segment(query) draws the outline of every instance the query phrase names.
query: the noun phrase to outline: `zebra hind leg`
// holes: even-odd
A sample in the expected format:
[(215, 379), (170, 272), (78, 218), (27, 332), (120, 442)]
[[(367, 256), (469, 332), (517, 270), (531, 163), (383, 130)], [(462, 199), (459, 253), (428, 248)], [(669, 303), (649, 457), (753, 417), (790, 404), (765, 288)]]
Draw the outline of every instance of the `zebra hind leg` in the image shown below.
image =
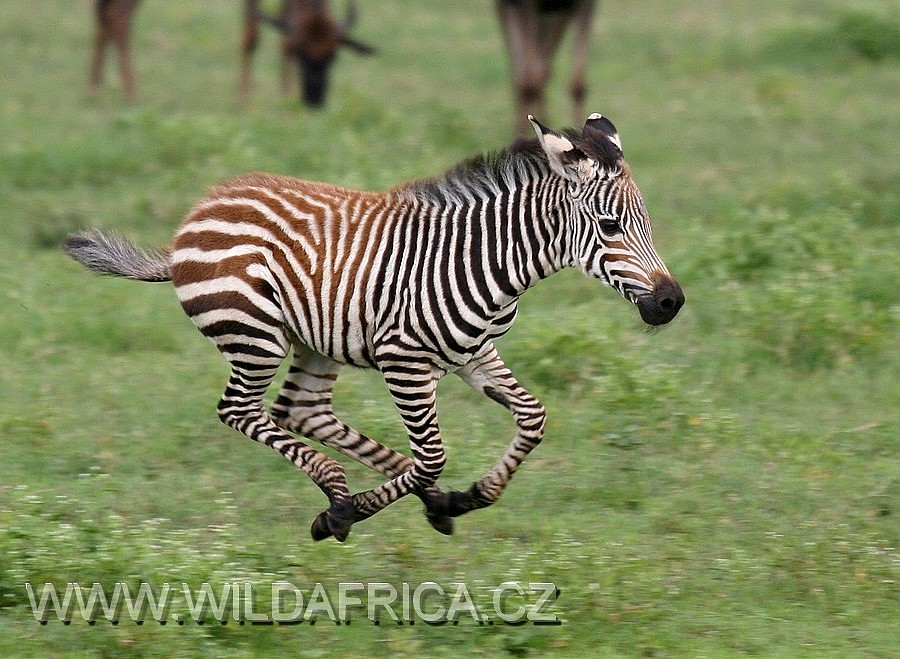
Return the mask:
[[(396, 478), (413, 467), (413, 461), (408, 457), (366, 436), (345, 424), (334, 414), (332, 404), (332, 391), (342, 364), (295, 343), (293, 361), (278, 397), (272, 407), (271, 416), (276, 424), (287, 431), (299, 434), (340, 452), (391, 479)], [(447, 495), (433, 485), (417, 493), (426, 507), (426, 517), (433, 528), (446, 535), (453, 533), (453, 519), (444, 513)], [(355, 522), (369, 517), (362, 510), (355, 510)], [(327, 526), (320, 521), (315, 525), (321, 534), (327, 532)]]
[(309, 475), (330, 500), (330, 507), (315, 519), (311, 528), (313, 539), (319, 540), (332, 535), (341, 542), (345, 540), (355, 519), (355, 511), (343, 467), (336, 461), (285, 432), (266, 412), (263, 406), (264, 393), (274, 378), (280, 359), (265, 364), (258, 359), (252, 363), (232, 361), (232, 372), (225, 391), (218, 405), (218, 414), (223, 423), (239, 431), (250, 438), (272, 448)]

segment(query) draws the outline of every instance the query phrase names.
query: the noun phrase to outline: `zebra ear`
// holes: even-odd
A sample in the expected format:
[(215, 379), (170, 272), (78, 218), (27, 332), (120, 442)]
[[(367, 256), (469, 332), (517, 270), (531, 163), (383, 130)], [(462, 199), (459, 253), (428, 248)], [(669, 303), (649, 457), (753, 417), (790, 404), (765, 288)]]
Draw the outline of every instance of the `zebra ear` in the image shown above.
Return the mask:
[(527, 116), (534, 129), (540, 145), (547, 157), (551, 168), (553, 172), (566, 179), (574, 181), (579, 181), (583, 179), (586, 173), (592, 169), (584, 152), (573, 144), (568, 138), (553, 131), (544, 126), (531, 115)]
[(620, 139), (616, 129), (610, 120), (598, 113), (593, 113), (588, 118), (584, 125), (579, 145), (589, 157), (593, 158), (604, 167), (610, 169), (615, 169), (622, 166), (624, 158)]

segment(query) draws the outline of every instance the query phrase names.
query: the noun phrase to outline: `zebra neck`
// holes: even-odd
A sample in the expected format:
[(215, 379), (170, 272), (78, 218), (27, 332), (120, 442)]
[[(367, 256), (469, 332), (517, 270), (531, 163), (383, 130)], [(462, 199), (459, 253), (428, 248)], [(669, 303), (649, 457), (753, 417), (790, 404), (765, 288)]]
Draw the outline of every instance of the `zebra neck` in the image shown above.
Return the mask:
[(565, 264), (565, 256), (563, 252), (561, 196), (557, 194), (556, 179), (543, 179), (524, 184), (497, 198), (495, 202), (499, 218), (498, 224), (506, 229), (506, 234), (500, 241), (500, 247), (510, 268), (511, 283), (519, 295), (539, 281), (562, 269)]
[(553, 189), (549, 181), (536, 181), (507, 188), (495, 186), (478, 190), (455, 190), (454, 194), (424, 201), (424, 214), (432, 217), (434, 247), (449, 255), (448, 263), (436, 258), (433, 264), (444, 271), (434, 271), (433, 276), (454, 279), (454, 285), (471, 290), (481, 301), (484, 309), (499, 312), (507, 308), (518, 297), (537, 282), (562, 268), (564, 259), (561, 247), (559, 209), (553, 208)]
[(531, 140), (498, 152), (475, 157), (459, 164), (440, 177), (417, 181), (394, 190), (411, 196), (412, 203), (436, 221), (428, 223), (442, 234), (438, 244), (453, 252), (454, 258), (467, 273), (466, 277), (492, 306), (502, 309), (539, 280), (561, 269), (569, 259), (563, 217), (570, 214), (565, 207), (567, 197), (564, 180), (551, 172), (545, 155), (537, 140)]

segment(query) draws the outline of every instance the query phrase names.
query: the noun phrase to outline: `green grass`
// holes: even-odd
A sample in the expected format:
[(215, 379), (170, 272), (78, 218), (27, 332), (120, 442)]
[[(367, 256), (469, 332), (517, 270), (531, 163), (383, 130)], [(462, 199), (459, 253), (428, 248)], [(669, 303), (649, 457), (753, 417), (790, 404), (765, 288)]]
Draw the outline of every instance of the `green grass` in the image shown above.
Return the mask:
[[(487, 3), (360, 2), (359, 37), (379, 47), (377, 57), (340, 56), (327, 109), (315, 114), (277, 95), (276, 38), (265, 33), (250, 107), (235, 104), (239, 11), (235, 3), (146, 1), (139, 12), (134, 43), (141, 102), (127, 106), (114, 75), (96, 97), (86, 92), (91, 2), (51, 1), (0, 5), (4, 82), (0, 89), (0, 483), (0, 655), (148, 656), (361, 655), (785, 656), (893, 656), (899, 643), (900, 385), (900, 268), (897, 263), (900, 176), (898, 2), (606, 1), (599, 8), (591, 57), (589, 107), (613, 118), (655, 223), (656, 246), (685, 289), (688, 303), (674, 325), (648, 334), (629, 304), (573, 271), (557, 275), (524, 296), (517, 325), (499, 344), (507, 364), (549, 409), (548, 435), (495, 507), (458, 519), (456, 536), (445, 538), (428, 528), (417, 501), (404, 500), (355, 528), (346, 544), (310, 541), (308, 524), (325, 504), (319, 490), (285, 461), (218, 424), (214, 409), (227, 375), (226, 364), (181, 313), (170, 287), (91, 277), (56, 249), (61, 237), (82, 227), (112, 227), (146, 245), (163, 245), (201, 191), (219, 179), (257, 168), (374, 190), (440, 172), (467, 155), (503, 146), (512, 131), (512, 102), (499, 32)], [(274, 626), (133, 624), (34, 622), (23, 584), (205, 583), (248, 582), (261, 589), (281, 579), (308, 591), (319, 581), (335, 592), (339, 582), (465, 582), (482, 605), (502, 581), (553, 582), (562, 590), (552, 609), (561, 626), (380, 624)], [(450, 379), (441, 384), (439, 406), (449, 459), (442, 484), (460, 489), (485, 472), (513, 434), (506, 412)], [(403, 430), (376, 373), (342, 373), (335, 399), (341, 415), (363, 431), (403, 449)], [(545, 124), (570, 122), (560, 61)], [(346, 465), (352, 488), (374, 487), (380, 479), (356, 464)]]

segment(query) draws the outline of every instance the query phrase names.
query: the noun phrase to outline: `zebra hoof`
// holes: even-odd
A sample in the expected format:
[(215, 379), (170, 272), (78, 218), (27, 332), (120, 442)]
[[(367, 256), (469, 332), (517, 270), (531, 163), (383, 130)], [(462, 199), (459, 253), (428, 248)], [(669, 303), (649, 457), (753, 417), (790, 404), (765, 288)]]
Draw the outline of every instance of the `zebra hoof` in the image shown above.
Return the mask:
[[(334, 506), (332, 508), (321, 513), (315, 518), (311, 526), (311, 534), (314, 541), (319, 541), (332, 536), (340, 542), (344, 542), (348, 536), (354, 520), (352, 508), (348, 511), (343, 507), (339, 507), (337, 511), (333, 512)], [(338, 512), (343, 514), (336, 514)]]
[(454, 525), (452, 518), (448, 515), (449, 495), (436, 488), (433, 488), (419, 494), (420, 497), (425, 506), (425, 512), (427, 520), (432, 527), (439, 532), (445, 535), (453, 535)]
[(453, 534), (454, 530), (454, 523), (453, 518), (443, 514), (430, 512), (426, 511), (426, 517), (431, 526), (436, 530), (441, 533), (449, 536)]
[(311, 527), (311, 534), (314, 541), (321, 541), (331, 536), (332, 534), (327, 522), (327, 511), (322, 511), (313, 521)]

